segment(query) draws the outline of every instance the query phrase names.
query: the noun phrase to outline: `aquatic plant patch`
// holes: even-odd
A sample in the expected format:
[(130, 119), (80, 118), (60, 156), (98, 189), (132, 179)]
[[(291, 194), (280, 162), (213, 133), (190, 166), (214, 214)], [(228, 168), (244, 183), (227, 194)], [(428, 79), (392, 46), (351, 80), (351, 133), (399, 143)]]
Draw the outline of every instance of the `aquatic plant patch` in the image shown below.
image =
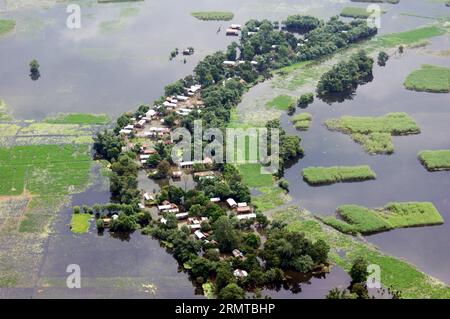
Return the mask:
[(291, 106), (295, 104), (295, 100), (293, 97), (286, 95), (282, 95), (278, 96), (271, 101), (267, 103), (267, 106), (271, 108), (275, 108), (281, 110), (288, 110)]
[[(360, 18), (364, 19), (365, 18), (369, 18), (373, 12), (368, 10), (364, 7), (344, 7), (339, 15), (343, 17), (356, 18)], [(387, 11), (383, 11), (380, 13), (384, 13)]]
[(434, 150), (436, 151), (426, 150), (428, 151), (423, 151), (419, 153), (419, 159), (424, 166), (425, 166), (427, 170), (431, 171), (435, 171), (450, 170), (450, 150)]
[(349, 135), (357, 142), (363, 145), (364, 149), (371, 154), (389, 154), (394, 152), (391, 137), (392, 135), (396, 136), (416, 134), (420, 134), (420, 128), (414, 119), (405, 113), (388, 113), (387, 115), (379, 117), (364, 117), (344, 116), (338, 119), (333, 119), (325, 121), (326, 127), (330, 130), (335, 130)]
[(428, 202), (407, 202), (405, 203), (389, 203), (386, 207), (379, 209), (369, 209), (365, 207), (356, 205), (345, 205), (338, 207), (337, 212), (342, 220), (332, 216), (320, 217), (323, 222), (331, 226), (344, 233), (351, 234), (368, 234), (391, 230), (397, 228), (412, 227), (443, 224), (443, 218), (433, 204)]
[(416, 70), (409, 74), (404, 83), (405, 87), (410, 90), (423, 92), (442, 93), (446, 93), (450, 92), (450, 68), (432, 65), (422, 65), (421, 69)]
[(0, 35), (1, 35), (8, 32), (12, 31), (15, 27), (16, 26), (16, 22), (13, 20), (5, 20), (1, 19), (0, 22)]
[(224, 11), (202, 11), (200, 12), (192, 12), (191, 15), (196, 18), (200, 20), (207, 21), (229, 21), (233, 19), (234, 15), (232, 12)]
[(304, 179), (308, 184), (313, 185), (327, 185), (342, 182), (354, 182), (370, 180), (376, 179), (376, 174), (369, 166), (365, 165), (363, 166), (344, 166), (322, 167), (308, 167), (303, 170), (303, 175)]
[(312, 115), (309, 113), (302, 113), (294, 116), (291, 121), (296, 129), (304, 131), (309, 129), (312, 121)]

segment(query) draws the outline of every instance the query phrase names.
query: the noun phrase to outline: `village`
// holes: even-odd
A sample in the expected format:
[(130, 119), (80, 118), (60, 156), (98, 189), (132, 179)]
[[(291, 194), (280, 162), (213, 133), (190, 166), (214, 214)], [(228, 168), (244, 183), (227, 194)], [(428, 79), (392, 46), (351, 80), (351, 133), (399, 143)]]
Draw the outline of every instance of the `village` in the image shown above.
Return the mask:
[[(171, 133), (173, 129), (165, 125), (165, 120), (160, 110), (164, 109), (167, 114), (176, 114), (180, 116), (186, 116), (192, 112), (200, 112), (205, 105), (201, 98), (202, 85), (196, 84), (186, 88), (184, 94), (166, 97), (163, 103), (150, 108), (144, 115), (136, 118), (131, 118), (131, 123), (123, 127), (119, 132), (126, 142), (125, 149), (134, 149), (137, 145), (133, 142), (139, 140), (139, 154), (136, 160), (140, 164), (140, 168), (146, 172), (150, 179), (156, 170), (149, 167), (148, 162), (152, 155), (157, 154), (155, 144), (171, 145), (175, 143), (171, 138)], [(193, 237), (205, 244), (218, 244), (210, 239), (214, 232), (209, 228), (205, 229), (204, 224), (209, 222), (207, 217), (190, 216), (189, 212), (184, 210), (183, 205), (173, 203), (168, 200), (158, 201), (159, 194), (149, 190), (141, 189), (142, 198), (139, 208), (150, 213), (153, 219), (164, 225), (168, 223), (166, 215), (170, 213), (175, 215), (180, 230), (184, 225), (190, 229)], [(196, 182), (206, 179), (222, 179), (219, 171), (215, 169), (215, 163), (211, 158), (207, 157), (200, 162), (192, 161), (181, 161), (177, 163), (171, 163), (170, 171), (167, 177), (169, 183), (173, 184), (189, 177)], [(233, 198), (225, 198), (213, 197), (209, 199), (211, 204), (217, 205), (226, 211), (228, 216), (235, 215), (238, 221), (254, 222), (257, 216), (252, 206), (245, 202), (239, 202)], [(237, 277), (245, 277), (248, 273), (244, 270), (236, 269), (233, 274)], [(233, 249), (232, 255), (237, 258), (245, 258), (243, 253), (237, 249)], [(228, 61), (224, 61), (224, 65), (228, 65)]]

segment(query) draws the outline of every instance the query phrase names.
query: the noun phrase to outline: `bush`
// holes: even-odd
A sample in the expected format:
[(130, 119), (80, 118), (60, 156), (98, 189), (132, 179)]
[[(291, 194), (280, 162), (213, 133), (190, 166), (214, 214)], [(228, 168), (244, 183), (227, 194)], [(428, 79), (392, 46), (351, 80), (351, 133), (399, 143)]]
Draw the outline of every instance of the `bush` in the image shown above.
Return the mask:
[(74, 206), (73, 209), (73, 214), (80, 214), (81, 212), (81, 208), (78, 206)]
[(308, 93), (301, 95), (298, 101), (298, 107), (305, 107), (314, 102), (314, 94), (312, 93)]

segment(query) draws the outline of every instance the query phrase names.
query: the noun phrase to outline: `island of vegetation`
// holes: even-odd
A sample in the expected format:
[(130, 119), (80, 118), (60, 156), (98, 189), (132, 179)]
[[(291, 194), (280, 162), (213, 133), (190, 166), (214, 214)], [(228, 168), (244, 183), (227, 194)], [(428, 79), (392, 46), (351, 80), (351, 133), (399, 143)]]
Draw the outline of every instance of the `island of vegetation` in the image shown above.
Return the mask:
[[(369, 18), (372, 14), (372, 12), (364, 7), (344, 7), (341, 12), (340, 14), (342, 17), (357, 18), (364, 19)], [(386, 11), (382, 11), (383, 14)]]
[(365, 234), (369, 234), (386, 231), (399, 228), (438, 225), (443, 224), (444, 220), (434, 205), (428, 202), (407, 202), (405, 203), (390, 203), (384, 208), (372, 210), (358, 205), (346, 205), (338, 207), (337, 212), (341, 219), (331, 216), (319, 217), (324, 223), (335, 228), (344, 233), (354, 235), (358, 233)]
[(350, 135), (357, 142), (363, 145), (364, 149), (369, 153), (374, 154), (391, 154), (395, 151), (392, 141), (392, 136), (416, 134), (420, 134), (420, 128), (413, 118), (405, 113), (388, 113), (387, 115), (379, 117), (364, 117), (344, 116), (338, 119), (327, 120), (325, 123), (328, 129), (337, 131)]
[(356, 182), (376, 179), (376, 175), (373, 171), (369, 166), (365, 165), (366, 166), (345, 166), (323, 167), (308, 167), (303, 170), (303, 175), (304, 179), (308, 184), (313, 185), (327, 185), (342, 182)]
[(323, 74), (321, 77), (317, 87), (317, 92), (320, 97), (324, 97), (329, 94), (346, 92), (349, 93), (353, 92), (357, 87), (357, 86), (366, 82), (372, 78), (372, 71), (374, 60), (370, 57), (362, 50), (350, 57), (348, 61), (341, 62), (336, 65), (329, 71)]
[(416, 91), (438, 93), (446, 93), (450, 92), (450, 68), (446, 67), (436, 66), (426, 64), (428, 65), (422, 65), (421, 69), (412, 72), (407, 78), (404, 83), (404, 85), (407, 89)]
[(0, 19), (0, 35), (7, 33), (11, 31), (15, 28), (16, 24), (17, 23), (13, 20), (6, 20)]
[(309, 129), (311, 124), (312, 119), (312, 115), (309, 113), (301, 113), (294, 116), (293, 116), (292, 120), (291, 120), (295, 128), (302, 131), (305, 131)]
[(46, 123), (57, 124), (78, 124), (99, 125), (105, 125), (109, 123), (110, 119), (108, 115), (104, 114), (97, 114), (75, 113), (62, 113), (54, 117), (47, 118), (43, 121)]
[(191, 15), (196, 18), (200, 20), (209, 21), (229, 21), (233, 19), (234, 15), (232, 12), (222, 11), (202, 11), (200, 12), (192, 12)]
[(427, 150), (419, 153), (419, 159), (424, 166), (425, 166), (428, 171), (439, 171), (450, 170), (450, 150)]

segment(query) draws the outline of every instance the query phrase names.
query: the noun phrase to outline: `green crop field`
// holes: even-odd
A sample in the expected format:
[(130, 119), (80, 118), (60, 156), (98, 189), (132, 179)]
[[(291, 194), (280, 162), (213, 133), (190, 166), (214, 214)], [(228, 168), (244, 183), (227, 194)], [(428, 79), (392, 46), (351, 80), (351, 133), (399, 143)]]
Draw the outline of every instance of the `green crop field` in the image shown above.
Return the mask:
[(312, 115), (309, 113), (303, 113), (295, 115), (292, 119), (292, 122), (295, 128), (299, 130), (308, 130), (310, 127), (312, 119)]
[(438, 150), (434, 151), (426, 150), (428, 151), (423, 151), (419, 153), (419, 158), (421, 162), (429, 171), (433, 171), (450, 170), (450, 150)]
[(76, 124), (97, 125), (101, 125), (106, 124), (110, 122), (110, 118), (105, 114), (96, 114), (74, 113), (67, 114), (60, 114), (56, 117), (50, 118), (45, 119), (44, 122), (54, 124)]
[(390, 203), (384, 208), (372, 210), (358, 205), (346, 205), (338, 207), (337, 212), (342, 220), (332, 216), (320, 217), (323, 222), (335, 228), (344, 233), (351, 234), (361, 233), (362, 234), (368, 234), (391, 230), (397, 228), (411, 227), (443, 224), (444, 220), (434, 205), (428, 202), (411, 202), (409, 203)]
[(422, 65), (421, 69), (413, 71), (407, 78), (404, 83), (405, 87), (410, 90), (427, 92), (440, 93), (446, 93), (450, 92), (450, 68), (431, 65)]
[(222, 11), (204, 11), (202, 12), (192, 12), (191, 15), (196, 18), (200, 20), (209, 21), (229, 21), (233, 19), (234, 15), (232, 12)]
[(308, 167), (303, 170), (303, 176), (305, 180), (308, 184), (315, 185), (325, 185), (337, 183), (342, 182), (352, 182), (369, 180), (376, 179), (376, 175), (369, 166), (352, 166), (348, 167), (338, 166), (332, 167)]
[(374, 154), (389, 154), (393, 152), (393, 148), (391, 135), (407, 135), (420, 133), (420, 128), (413, 118), (405, 113), (391, 113), (380, 117), (364, 117), (344, 116), (338, 119), (333, 119), (325, 121), (326, 128), (351, 135), (354, 140), (362, 145), (367, 152)]
[(21, 195), (25, 190), (35, 194), (68, 194), (73, 193), (88, 183), (91, 161), (88, 147), (84, 145), (67, 145), (63, 146), (53, 145), (32, 145), (28, 146), (18, 146), (10, 148), (0, 148), (0, 179), (2, 182), (0, 185), (0, 195)]

